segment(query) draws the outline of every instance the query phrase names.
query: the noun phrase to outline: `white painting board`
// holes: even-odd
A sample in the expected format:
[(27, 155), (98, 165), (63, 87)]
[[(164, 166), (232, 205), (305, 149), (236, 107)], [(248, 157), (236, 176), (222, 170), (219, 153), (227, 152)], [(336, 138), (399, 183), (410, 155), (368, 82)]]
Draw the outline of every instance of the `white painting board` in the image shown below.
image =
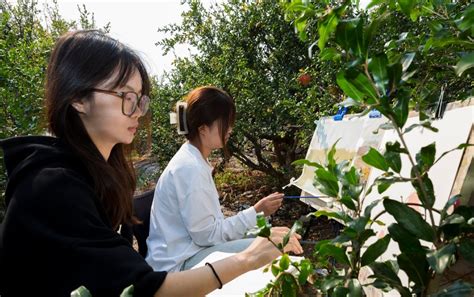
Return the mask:
[[(356, 120), (352, 117), (346, 121), (338, 122), (329, 118), (319, 121), (308, 151), (306, 158), (311, 161), (326, 163), (313, 157), (309, 150), (321, 148), (328, 150), (332, 144), (327, 141), (341, 138), (341, 143), (346, 148), (355, 148), (345, 157), (354, 158), (353, 164), (362, 171), (362, 178), (367, 180), (366, 186), (371, 185), (376, 178), (381, 175), (382, 171), (367, 166), (360, 158), (372, 147), (377, 148), (383, 155), (386, 142), (400, 141), (398, 136), (394, 130), (381, 130), (376, 134), (371, 133), (381, 124), (386, 122), (386, 118), (372, 119), (367, 116)], [(474, 119), (474, 106), (472, 100), (461, 104), (455, 103), (449, 104), (442, 119), (434, 120), (432, 125), (439, 129), (437, 133), (433, 132), (428, 129), (419, 127), (414, 129), (405, 135), (405, 140), (409, 151), (414, 159), (420, 148), (435, 142), (436, 146), (436, 160), (443, 152), (453, 149), (462, 143), (466, 143), (470, 136)], [(429, 174), (434, 186), (435, 200), (434, 208), (441, 209), (452, 195), (459, 194), (454, 192), (454, 184), (464, 150), (457, 150), (447, 155), (430, 169)], [(373, 201), (384, 196), (406, 203), (420, 203), (413, 187), (408, 183), (398, 183), (393, 185), (381, 195), (375, 189), (365, 198), (364, 205), (368, 205)], [(313, 185), (314, 175), (314, 169), (303, 168), (303, 174), (291, 183), (302, 190), (302, 196), (309, 195), (318, 195)], [(335, 211), (339, 210), (336, 204), (332, 203), (333, 199), (328, 197), (320, 199), (300, 199), (316, 209)], [(389, 225), (396, 221), (388, 214), (380, 216), (379, 220), (385, 223), (385, 226), (373, 225), (377, 236), (366, 242), (366, 247), (385, 235)], [(387, 250), (379, 259), (383, 261), (393, 259), (393, 255), (399, 253), (398, 245), (392, 240)], [(410, 177), (411, 164), (407, 156), (402, 155), (402, 176)], [(418, 114), (411, 112), (405, 127), (418, 122)], [(381, 296), (380, 291), (373, 288), (365, 292), (370, 296)], [(373, 216), (383, 210), (383, 206), (380, 202), (372, 211)], [(391, 291), (383, 296), (399, 296), (396, 291)], [(402, 271), (400, 275), (402, 281), (406, 284), (407, 278)], [(439, 215), (435, 213), (435, 223), (439, 224)], [(337, 158), (338, 163), (345, 158)], [(355, 135), (359, 135), (359, 139), (355, 140)], [(422, 243), (428, 247), (430, 243)], [(336, 136), (325, 135), (331, 133)], [(414, 209), (421, 211), (414, 205)], [(421, 216), (426, 217), (423, 212)], [(325, 136), (320, 140), (321, 135)], [(339, 149), (339, 144), (335, 147)], [(346, 137), (346, 141), (342, 142)]]
[[(443, 118), (432, 123), (439, 131), (436, 133), (428, 129), (420, 127), (414, 129), (405, 135), (405, 139), (410, 153), (414, 159), (417, 152), (423, 147), (435, 142), (436, 144), (436, 160), (444, 152), (452, 149), (463, 143), (467, 142), (472, 128), (474, 116), (474, 106), (468, 106), (446, 111)], [(450, 197), (451, 191), (462, 156), (463, 150), (456, 150), (447, 155), (432, 167), (428, 174), (433, 183), (436, 200), (433, 207), (437, 209), (442, 209)], [(418, 198), (415, 190), (410, 183), (396, 183), (381, 195), (375, 190), (365, 198), (365, 205), (367, 205), (383, 196), (387, 196), (398, 201), (406, 203), (421, 203)], [(379, 218), (386, 226), (380, 226), (374, 223), (374, 229), (379, 237), (383, 237), (387, 232), (386, 227), (395, 222), (393, 218), (388, 214), (384, 214)], [(405, 177), (410, 177), (411, 164), (407, 156), (402, 153), (402, 166), (401, 175)], [(389, 130), (384, 133), (382, 144), (383, 147), (385, 143), (399, 140), (398, 136), (393, 130)], [(381, 257), (385, 260), (391, 258), (391, 254), (398, 253), (398, 247), (393, 241), (387, 252)], [(370, 185), (383, 172), (374, 168), (371, 172), (368, 182)], [(379, 213), (384, 209), (382, 204), (378, 204), (372, 211), (373, 215)], [(406, 127), (418, 122), (418, 117), (410, 117), (407, 122)], [(439, 216), (435, 211), (434, 215), (435, 223), (439, 224)], [(428, 220), (418, 207), (412, 206), (415, 210), (419, 210), (423, 217)]]
[[(316, 163), (327, 164), (326, 156), (328, 151), (337, 140), (335, 158), (337, 163), (347, 159), (354, 164), (362, 173), (362, 181), (367, 181), (371, 169), (360, 158), (372, 147), (379, 148), (380, 143), (383, 135), (383, 130), (376, 134), (374, 133), (382, 123), (388, 122), (386, 118), (369, 118), (369, 115), (361, 116), (354, 115), (352, 116), (346, 116), (342, 121), (335, 121), (331, 118), (324, 118), (316, 122), (316, 128), (306, 155), (305, 159)], [(316, 209), (337, 210), (338, 206), (332, 203), (333, 199), (328, 197), (320, 192), (313, 184), (314, 180), (314, 167), (304, 165), (302, 172), (299, 178), (289, 183), (303, 190), (301, 196), (317, 196), (322, 198), (301, 198), (301, 200)]]

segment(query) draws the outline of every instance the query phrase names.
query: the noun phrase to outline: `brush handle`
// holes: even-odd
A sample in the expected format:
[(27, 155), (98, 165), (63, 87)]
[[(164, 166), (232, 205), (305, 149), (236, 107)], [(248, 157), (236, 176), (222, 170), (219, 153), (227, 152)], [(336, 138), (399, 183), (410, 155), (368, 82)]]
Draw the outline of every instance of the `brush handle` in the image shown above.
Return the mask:
[(320, 198), (323, 196), (284, 196), (283, 198), (287, 199), (291, 199), (306, 198)]

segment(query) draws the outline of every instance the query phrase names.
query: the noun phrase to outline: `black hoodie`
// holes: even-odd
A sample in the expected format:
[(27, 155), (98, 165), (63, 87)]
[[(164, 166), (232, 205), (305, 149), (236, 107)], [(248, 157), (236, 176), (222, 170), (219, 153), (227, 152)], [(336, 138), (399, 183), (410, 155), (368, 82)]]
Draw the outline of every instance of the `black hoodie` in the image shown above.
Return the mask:
[(131, 246), (128, 242), (113, 230), (98, 199), (93, 190), (91, 179), (82, 163), (59, 139), (50, 137), (31, 136), (14, 138), (0, 141), (0, 145), (4, 151), (4, 158), (8, 176), (6, 195), (7, 212), (3, 224), (3, 233), (0, 237), (0, 293), (1, 297), (16, 296), (70, 296), (70, 292), (83, 285), (95, 296), (119, 296), (122, 290), (133, 283), (136, 296), (153, 296), (166, 277), (166, 272), (155, 272)]

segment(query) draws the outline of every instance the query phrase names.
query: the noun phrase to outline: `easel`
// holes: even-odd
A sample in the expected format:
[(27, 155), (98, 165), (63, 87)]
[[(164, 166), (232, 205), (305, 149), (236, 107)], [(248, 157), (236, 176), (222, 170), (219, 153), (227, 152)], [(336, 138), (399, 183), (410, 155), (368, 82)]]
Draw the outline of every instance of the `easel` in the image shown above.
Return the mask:
[[(317, 196), (322, 198), (318, 199), (304, 198), (299, 200), (305, 203), (316, 209), (337, 210), (332, 203), (332, 199), (321, 193), (312, 185), (314, 177), (314, 169), (304, 165), (302, 173), (298, 179), (292, 179), (289, 185), (294, 185), (302, 190), (301, 196)], [(356, 126), (357, 129), (363, 129), (367, 127), (363, 122), (375, 121), (371, 129), (378, 126), (388, 120), (381, 118), (359, 117), (359, 115), (349, 115), (340, 121), (335, 121), (330, 117), (325, 118), (316, 122), (317, 125), (325, 125), (329, 124), (334, 126), (329, 132), (336, 131), (342, 131), (351, 126)], [(459, 193), (464, 183), (462, 182), (470, 175), (472, 170), (470, 166), (474, 153), (474, 147), (468, 147), (465, 151), (459, 167), (457, 170), (455, 181), (450, 192), (452, 194)], [(378, 149), (384, 146), (381, 140), (386, 130), (378, 130), (379, 135), (378, 139), (360, 139), (354, 140), (353, 135), (351, 140), (352, 144), (345, 144), (346, 148), (352, 145), (354, 149), (351, 158), (345, 158), (350, 160), (354, 163), (354, 159), (360, 159), (361, 155), (365, 153), (366, 149), (365, 145), (369, 145)], [(333, 143), (330, 139), (321, 141), (321, 137), (329, 137), (319, 132), (317, 126), (305, 158), (310, 161), (323, 163), (326, 161), (321, 159), (321, 154), (317, 156), (311, 146), (322, 144), (318, 147), (324, 155), (324, 150), (328, 150)], [(474, 98), (460, 102), (454, 102), (440, 107), (446, 112), (466, 107), (470, 107), (474, 106)], [(471, 120), (471, 127), (469, 136), (463, 142), (474, 143), (474, 139)], [(344, 132), (340, 133), (334, 139), (342, 138), (339, 142), (343, 142), (345, 137)], [(362, 131), (361, 135), (366, 138), (373, 131)], [(417, 118), (418, 113), (410, 112), (409, 119)], [(339, 158), (336, 152), (336, 159), (341, 162), (344, 158)], [(363, 172), (367, 177), (371, 172)], [(356, 168), (362, 163), (355, 163)], [(372, 169), (364, 167), (362, 170)], [(339, 126), (339, 130), (333, 129)], [(440, 121), (444, 121), (440, 119), (433, 122)], [(469, 201), (462, 201), (466, 203)]]
[[(445, 105), (440, 101), (437, 114), (440, 118), (432, 122), (434, 126), (440, 129), (437, 134), (420, 127), (414, 129), (405, 135), (410, 152), (413, 156), (422, 147), (436, 141), (437, 157), (442, 153), (456, 147), (462, 143), (474, 143), (474, 132), (473, 128), (474, 114), (474, 98), (462, 102), (456, 102)], [(465, 195), (461, 204), (474, 203), (473, 199), (474, 193), (474, 161), (474, 146), (463, 150), (455, 151), (448, 155), (430, 170), (430, 176), (434, 182), (436, 198), (435, 207), (440, 209), (452, 195), (461, 193)], [(364, 119), (350, 116), (342, 121), (335, 121), (328, 117), (316, 123), (320, 125), (326, 125), (328, 133), (321, 132), (322, 128), (317, 126), (305, 159), (323, 164), (325, 160), (316, 159), (315, 149), (323, 152), (328, 150), (334, 141), (327, 141), (331, 136), (328, 132), (343, 134), (336, 137), (344, 140), (344, 133), (347, 132), (349, 137), (351, 132), (356, 131), (372, 120), (368, 116)], [(304, 167), (301, 176), (297, 179), (292, 179), (291, 184), (297, 186), (302, 190), (301, 196), (313, 195), (315, 196), (322, 195), (312, 184), (314, 174), (311, 168)], [(339, 211), (341, 206), (333, 202), (331, 197), (324, 197), (320, 199), (300, 199), (305, 203), (318, 210)], [(357, 143), (343, 144), (343, 148), (353, 148), (349, 158), (338, 158), (336, 152), (336, 158), (339, 162), (344, 159), (351, 160), (356, 167), (361, 166), (355, 162), (364, 154), (365, 139), (359, 139)], [(410, 187), (409, 183), (407, 188), (402, 187), (397, 189), (398, 185), (393, 186), (383, 194), (403, 202), (413, 202), (408, 199), (418, 199), (409, 194)], [(375, 140), (373, 147), (377, 149), (384, 148), (386, 142), (399, 140), (393, 132), (383, 130), (378, 132), (384, 134)], [(366, 188), (382, 172), (377, 169), (369, 168)], [(381, 257), (385, 260), (391, 259), (391, 255), (397, 253), (398, 247), (392, 242), (386, 253)], [(375, 189), (366, 199), (365, 205), (382, 197)], [(418, 114), (415, 112), (410, 112), (407, 126), (418, 122)], [(388, 214), (379, 218), (388, 225), (394, 220)], [(379, 203), (378, 209), (374, 208), (373, 213), (380, 213), (383, 208)], [(405, 170), (412, 167), (407, 165), (407, 160), (402, 160)], [(379, 235), (383, 236), (384, 229), (374, 229)], [(365, 292), (371, 296), (377, 296), (378, 292)], [(344, 131), (344, 128), (355, 126), (356, 129)], [(409, 176), (409, 172), (403, 172), (402, 176)], [(359, 167), (365, 176), (364, 167)], [(364, 136), (364, 130), (359, 134)], [(350, 124), (351, 120), (355, 124)], [(365, 121), (364, 125), (360, 121)]]

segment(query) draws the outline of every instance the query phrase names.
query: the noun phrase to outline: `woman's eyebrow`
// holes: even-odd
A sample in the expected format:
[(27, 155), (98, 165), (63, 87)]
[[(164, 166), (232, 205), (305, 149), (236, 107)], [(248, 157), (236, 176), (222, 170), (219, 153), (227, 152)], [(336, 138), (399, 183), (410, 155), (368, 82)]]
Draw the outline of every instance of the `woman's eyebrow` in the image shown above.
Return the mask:
[(141, 91), (141, 89), (137, 91), (135, 89), (129, 85), (124, 85), (126, 86), (122, 86), (130, 91), (136, 92), (137, 94), (141, 94), (142, 89)]

